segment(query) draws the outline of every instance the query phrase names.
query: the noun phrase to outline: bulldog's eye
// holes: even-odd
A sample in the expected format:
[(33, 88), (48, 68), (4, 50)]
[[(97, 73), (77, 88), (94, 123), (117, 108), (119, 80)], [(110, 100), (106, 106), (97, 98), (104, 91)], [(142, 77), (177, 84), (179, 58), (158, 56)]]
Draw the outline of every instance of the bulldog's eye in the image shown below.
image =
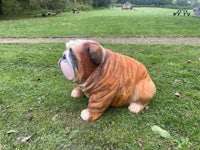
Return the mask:
[(77, 66), (77, 61), (75, 56), (71, 48), (69, 50), (69, 56), (72, 61), (72, 64), (74, 68), (79, 66)]
[(63, 58), (64, 59), (66, 59), (66, 55), (64, 53)]
[(74, 56), (72, 49), (70, 47), (69, 51), (70, 51), (69, 55), (72, 56)]
[(89, 47), (86, 49), (89, 53), (90, 51), (90, 49)]

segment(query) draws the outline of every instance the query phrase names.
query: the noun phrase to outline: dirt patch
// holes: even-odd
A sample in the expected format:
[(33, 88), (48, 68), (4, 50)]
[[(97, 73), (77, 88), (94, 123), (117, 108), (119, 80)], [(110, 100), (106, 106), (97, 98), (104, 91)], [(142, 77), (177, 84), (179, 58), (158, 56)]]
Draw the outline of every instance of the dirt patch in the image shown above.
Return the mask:
[(0, 43), (55, 43), (64, 43), (70, 40), (79, 39), (87, 39), (94, 40), (100, 43), (123, 44), (155, 44), (174, 45), (189, 45), (200, 46), (200, 37), (57, 37), (39, 38), (25, 38), (27, 37), (20, 38), (16, 37), (18, 38), (0, 38)]

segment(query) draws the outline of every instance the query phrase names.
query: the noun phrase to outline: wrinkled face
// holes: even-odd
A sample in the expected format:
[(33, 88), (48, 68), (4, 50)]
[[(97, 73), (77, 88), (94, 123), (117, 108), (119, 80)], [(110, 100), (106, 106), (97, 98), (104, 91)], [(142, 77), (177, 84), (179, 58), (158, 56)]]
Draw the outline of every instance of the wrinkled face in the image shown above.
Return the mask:
[(97, 67), (98, 65), (102, 63), (104, 55), (105, 55), (105, 51), (102, 46), (97, 43), (97, 42), (86, 40), (73, 40), (75, 41), (70, 41), (66, 43), (66, 47), (67, 49), (68, 50), (64, 51), (63, 56), (59, 61), (59, 65), (64, 75), (68, 80), (73, 81), (77, 83), (83, 83)]

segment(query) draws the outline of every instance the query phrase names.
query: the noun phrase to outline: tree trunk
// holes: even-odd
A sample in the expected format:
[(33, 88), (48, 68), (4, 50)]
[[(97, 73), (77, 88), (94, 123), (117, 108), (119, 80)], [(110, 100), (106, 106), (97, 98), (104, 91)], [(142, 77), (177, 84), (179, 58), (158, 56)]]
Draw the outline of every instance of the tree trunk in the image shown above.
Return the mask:
[(2, 0), (0, 0), (0, 17), (3, 13), (2, 8)]

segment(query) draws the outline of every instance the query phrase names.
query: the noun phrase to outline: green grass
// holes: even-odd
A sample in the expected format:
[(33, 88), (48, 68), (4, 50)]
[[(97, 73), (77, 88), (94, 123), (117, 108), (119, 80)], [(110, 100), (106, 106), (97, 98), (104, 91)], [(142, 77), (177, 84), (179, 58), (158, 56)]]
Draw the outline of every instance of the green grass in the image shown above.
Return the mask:
[[(1, 75), (0, 86), (0, 149), (12, 150), (15, 149), (26, 149), (39, 150), (48, 149), (48, 150), (61, 149), (143, 149), (147, 150), (152, 149), (164, 150), (170, 148), (174, 149), (180, 147), (183, 149), (200, 149), (199, 142), (200, 133), (199, 129), (200, 119), (200, 113), (199, 109), (200, 103), (199, 99), (200, 95), (200, 72), (199, 68), (200, 64), (198, 60), (200, 56), (200, 46), (148, 45), (120, 45), (104, 44), (102, 45), (113, 50), (137, 59), (147, 66), (153, 80), (155, 81), (157, 89), (157, 95), (150, 104), (149, 109), (145, 110), (139, 114), (133, 114), (128, 111), (127, 107), (117, 108), (109, 108), (100, 119), (92, 123), (85, 122), (81, 120), (80, 115), (81, 110), (85, 108), (87, 104), (87, 98), (83, 98), (75, 99), (70, 97), (70, 93), (75, 85), (67, 81), (62, 74), (57, 65), (58, 60), (62, 54), (65, 45), (60, 43), (56, 44), (55, 43), (41, 44), (1, 44), (0, 55), (0, 77)], [(165, 139), (154, 133), (151, 129), (151, 125), (157, 125), (168, 131), (172, 135), (173, 139)], [(32, 137), (28, 142), (22, 143), (17, 139), (20, 137), (25, 137), (31, 135)], [(181, 93), (181, 99), (174, 96), (175, 91)], [(143, 141), (142, 148), (138, 146), (137, 140)], [(177, 79), (181, 81), (177, 83), (173, 83)], [(191, 59), (191, 63), (186, 62)]]
[(0, 22), (0, 37), (43, 37), (56, 36), (54, 37), (63, 36), (200, 36), (199, 27), (200, 22), (199, 18), (192, 17), (194, 11), (190, 10), (191, 16), (183, 16), (182, 14), (179, 16), (173, 16), (172, 13), (177, 11), (175, 9), (155, 8), (136, 8), (131, 11), (122, 10), (119, 8), (114, 8), (110, 9), (100, 10), (96, 10), (85, 12), (80, 12), (80, 14), (72, 14), (71, 12), (63, 13), (59, 15), (54, 17), (40, 18), (34, 18), (14, 20), (5, 20)]

